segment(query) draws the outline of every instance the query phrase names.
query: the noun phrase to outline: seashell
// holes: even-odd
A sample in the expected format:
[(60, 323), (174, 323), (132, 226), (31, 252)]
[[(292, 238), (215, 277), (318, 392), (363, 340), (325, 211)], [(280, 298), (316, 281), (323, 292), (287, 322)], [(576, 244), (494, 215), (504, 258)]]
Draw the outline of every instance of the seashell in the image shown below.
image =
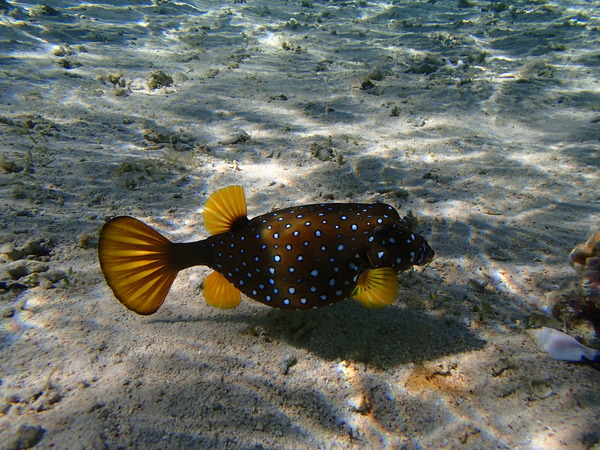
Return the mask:
[(575, 270), (580, 273), (584, 272), (588, 263), (588, 259), (600, 256), (600, 230), (597, 230), (588, 241), (576, 247), (570, 254), (571, 263)]
[(600, 304), (597, 299), (600, 299), (600, 257), (588, 258), (586, 269), (581, 277), (581, 285), (585, 297), (595, 302), (597, 307), (600, 308)]
[(546, 376), (541, 376), (539, 377), (535, 377), (529, 380), (528, 382), (531, 393), (538, 398), (543, 399), (555, 394), (551, 384), (551, 379)]
[(580, 277), (580, 286), (585, 300), (591, 303), (596, 309), (600, 310), (600, 230), (597, 230), (585, 243), (578, 246), (571, 252), (570, 256), (571, 264), (578, 273)]
[(573, 337), (567, 334), (552, 328), (543, 327), (543, 328), (525, 330), (536, 343), (539, 350), (548, 353), (551, 358), (559, 360), (572, 361), (581, 361), (584, 357), (592, 361), (600, 358), (600, 350), (596, 350), (585, 346), (579, 342)]

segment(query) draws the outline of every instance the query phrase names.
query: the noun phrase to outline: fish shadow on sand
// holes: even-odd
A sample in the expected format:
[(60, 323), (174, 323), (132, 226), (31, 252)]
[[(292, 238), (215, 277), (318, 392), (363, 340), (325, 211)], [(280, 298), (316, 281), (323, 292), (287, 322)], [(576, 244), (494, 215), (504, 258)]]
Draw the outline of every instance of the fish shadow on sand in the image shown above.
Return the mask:
[(291, 310), (269, 309), (263, 314), (256, 315), (244, 314), (234, 314), (211, 318), (184, 319), (180, 318), (152, 320), (155, 322), (178, 322), (215, 320), (221, 322), (247, 323), (249, 336), (271, 342), (279, 341), (296, 348), (303, 349), (325, 360), (332, 361), (346, 360), (365, 364), (382, 370), (394, 368), (407, 363), (421, 363), (445, 356), (481, 349), (487, 342), (476, 336), (455, 319), (428, 317), (410, 310), (393, 306), (381, 309), (367, 309), (351, 298), (340, 303), (314, 310)]
[(259, 337), (284, 342), (294, 347), (301, 348), (325, 360), (347, 360), (365, 364), (380, 369), (389, 369), (408, 363), (420, 363), (453, 354), (480, 349), (486, 342), (476, 337), (463, 325), (453, 319), (441, 319), (422, 316), (408, 310), (392, 307), (376, 310), (369, 310), (351, 299), (344, 302), (316, 310), (300, 311), (269, 310), (265, 315), (245, 319)]

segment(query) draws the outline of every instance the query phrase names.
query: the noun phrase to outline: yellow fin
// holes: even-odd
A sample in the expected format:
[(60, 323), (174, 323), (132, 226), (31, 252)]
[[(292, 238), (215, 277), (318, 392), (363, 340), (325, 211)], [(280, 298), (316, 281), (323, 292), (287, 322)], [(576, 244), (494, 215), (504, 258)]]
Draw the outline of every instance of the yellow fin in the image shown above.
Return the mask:
[(243, 187), (234, 185), (218, 190), (209, 197), (204, 207), (203, 215), (205, 226), (211, 235), (217, 234), (230, 231), (235, 222), (239, 219), (247, 217), (247, 209)]
[(207, 303), (212, 306), (227, 309), (237, 307), (241, 301), (241, 292), (236, 288), (221, 274), (218, 272), (214, 271), (204, 280), (204, 296)]
[(367, 308), (382, 308), (392, 303), (396, 298), (398, 287), (398, 282), (396, 272), (393, 268), (379, 268), (375, 269), (366, 269), (360, 276), (357, 284), (351, 296), (355, 298)]
[(116, 298), (128, 308), (139, 314), (147, 315), (155, 312), (162, 304), (178, 272), (170, 266), (168, 250), (171, 245), (170, 241), (149, 226), (138, 220), (131, 217), (122, 216), (113, 219), (104, 225), (101, 231), (99, 241), (99, 260), (102, 271), (109, 286), (113, 291)]

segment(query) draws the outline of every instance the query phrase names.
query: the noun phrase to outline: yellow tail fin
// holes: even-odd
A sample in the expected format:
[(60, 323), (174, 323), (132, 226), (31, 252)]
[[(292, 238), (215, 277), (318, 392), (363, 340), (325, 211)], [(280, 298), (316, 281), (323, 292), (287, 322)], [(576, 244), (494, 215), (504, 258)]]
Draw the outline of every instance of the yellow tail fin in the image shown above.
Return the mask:
[(161, 306), (179, 270), (172, 268), (169, 259), (169, 249), (172, 243), (152, 228), (140, 221), (131, 217), (122, 216), (110, 220), (101, 230), (99, 242), (99, 260), (102, 271), (108, 284), (113, 291), (116, 298), (128, 308), (139, 314), (147, 315), (152, 314)]

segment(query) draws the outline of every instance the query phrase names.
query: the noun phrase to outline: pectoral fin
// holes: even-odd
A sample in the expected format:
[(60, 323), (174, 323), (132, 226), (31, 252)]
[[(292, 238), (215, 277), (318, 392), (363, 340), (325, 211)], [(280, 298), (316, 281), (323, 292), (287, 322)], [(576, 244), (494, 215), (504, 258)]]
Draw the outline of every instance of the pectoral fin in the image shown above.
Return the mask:
[(378, 268), (376, 269), (366, 269), (360, 276), (358, 280), (357, 285), (351, 295), (355, 298), (367, 308), (381, 308), (389, 305), (395, 300), (398, 288), (398, 282), (396, 272), (393, 268)]

